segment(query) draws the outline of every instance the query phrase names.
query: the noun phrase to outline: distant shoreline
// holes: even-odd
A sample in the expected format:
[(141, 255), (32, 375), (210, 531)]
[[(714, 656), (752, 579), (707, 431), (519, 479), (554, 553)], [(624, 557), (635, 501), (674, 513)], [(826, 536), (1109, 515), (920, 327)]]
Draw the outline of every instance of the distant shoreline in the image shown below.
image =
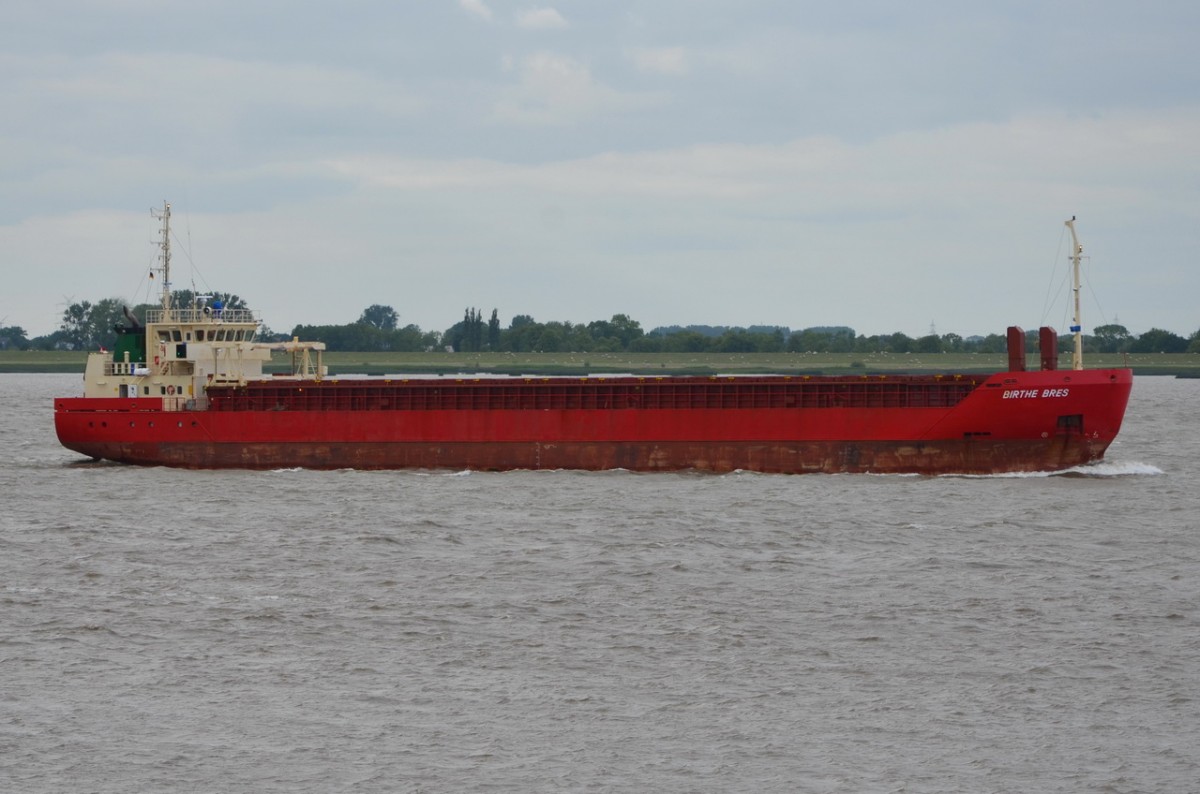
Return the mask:
[[(632, 374), (639, 375), (699, 375), (767, 373), (804, 375), (938, 373), (991, 373), (1008, 368), (1005, 354), (778, 353), (477, 353), (333, 352), (323, 356), (331, 378), (341, 375), (494, 374), (542, 376), (559, 375), (567, 376)], [(1131, 368), (1135, 374), (1200, 378), (1200, 354), (1183, 353), (1177, 354), (1098, 354), (1085, 356), (1085, 368)], [(0, 373), (83, 373), (87, 353), (70, 351), (30, 351), (0, 350)], [(286, 359), (279, 355), (270, 369), (278, 371), (287, 369)], [(1037, 368), (1036, 356), (1029, 356), (1028, 367)], [(1069, 366), (1069, 358), (1060, 357), (1060, 367)]]

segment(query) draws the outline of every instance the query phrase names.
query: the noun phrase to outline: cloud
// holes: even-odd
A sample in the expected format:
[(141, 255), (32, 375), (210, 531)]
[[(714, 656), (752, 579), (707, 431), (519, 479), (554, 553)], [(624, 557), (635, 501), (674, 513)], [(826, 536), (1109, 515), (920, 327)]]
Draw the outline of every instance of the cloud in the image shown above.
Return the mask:
[(632, 51), (629, 56), (638, 70), (645, 73), (668, 75), (683, 75), (689, 71), (686, 51), (681, 47), (642, 49)]
[(360, 157), (332, 160), (325, 163), (335, 178), (362, 185), (414, 191), (438, 190), (528, 190), (544, 194), (616, 197), (735, 200), (760, 197), (774, 191), (783, 180), (781, 169), (793, 172), (804, 167), (803, 162), (821, 159), (829, 163), (850, 157), (849, 153), (831, 141), (808, 141), (793, 149), (732, 146), (700, 146), (677, 150), (625, 154), (609, 153), (579, 159), (528, 165), (473, 159), (437, 161), (382, 157)]
[[(1144, 191), (1155, 181), (1176, 172), (1175, 160), (1195, 150), (1193, 139), (1200, 139), (1200, 110), (1186, 113), (1113, 115), (1103, 119), (1084, 119), (1053, 115), (1026, 116), (1006, 122), (962, 124), (931, 131), (907, 132), (856, 144), (828, 136), (811, 136), (777, 144), (711, 144), (635, 152), (608, 152), (580, 158), (525, 164), (483, 159), (435, 160), (380, 156), (335, 157), (320, 164), (335, 178), (359, 185), (408, 190), (497, 190), (522, 189), (564, 195), (777, 202), (784, 196), (793, 210), (815, 214), (870, 212), (907, 213), (914, 202), (952, 212), (967, 194), (982, 203), (1016, 201), (1041, 191), (1101, 190), (1132, 203), (1147, 201)], [(1175, 179), (1176, 189), (1158, 197), (1165, 204), (1190, 200), (1186, 182)], [(1070, 140), (1067, 150), (1053, 144)]]
[[(930, 320), (964, 335), (993, 332), (1015, 321), (1032, 327), (1058, 317), (1036, 317), (1062, 221), (1077, 212), (1104, 311), (1089, 310), (1094, 324), (1115, 313), (1131, 328), (1188, 330), (1196, 324), (1190, 305), (1163, 306), (1152, 299), (1159, 291), (1197, 289), (1197, 277), (1183, 260), (1149, 274), (1139, 263), (1173, 258), (1161, 231), (1200, 217), (1200, 199), (1177, 165), (1194, 157), (1200, 134), (1199, 109), (1151, 114), (1132, 112), (1085, 118), (1059, 114), (1032, 114), (1002, 122), (964, 123), (930, 131), (910, 131), (859, 142), (815, 135), (776, 144), (713, 144), (602, 154), (538, 163), (384, 157), (349, 158), (325, 163), (330, 179), (349, 185), (353, 194), (454, 214), (455, 233), (445, 234), (464, 263), (487, 260), (525, 287), (544, 290), (496, 300), (539, 317), (587, 317), (603, 315), (596, 302), (630, 313), (646, 325), (673, 322), (853, 323), (865, 332), (922, 332)], [(570, 301), (544, 285), (552, 273), (530, 270), (537, 262), (570, 262)]]
[(585, 64), (572, 58), (547, 52), (541, 52), (526, 57), (517, 63), (504, 62), (518, 73), (518, 83), (503, 90), (493, 109), (494, 119), (504, 123), (532, 125), (564, 125), (607, 113), (620, 112), (644, 106), (653, 100), (651, 95), (621, 93), (599, 82)]
[[(863, 333), (923, 333), (930, 322), (964, 335), (995, 332), (1016, 321), (1031, 328), (1058, 317), (1036, 316), (1062, 221), (1078, 212), (1089, 273), (1106, 310), (1138, 333), (1155, 326), (1190, 333), (1196, 326), (1193, 302), (1168, 298), (1197, 292), (1200, 282), (1187, 257), (1200, 209), (1191, 172), (1178, 164), (1195, 161), (1200, 133), (1200, 107), (1173, 111), (1112, 113), (1088, 117), (1049, 113), (889, 135), (861, 142), (813, 135), (779, 143), (690, 145), (537, 161), (356, 153), (278, 164), (273, 172), (229, 166), (215, 176), (194, 170), (145, 181), (165, 191), (210, 179), (273, 178), (280, 191), (298, 176), (338, 185), (340, 191), (300, 198), (291, 193), (260, 210), (193, 215), (197, 255), (212, 289), (233, 289), (263, 310), (272, 327), (351, 320), (373, 301), (395, 305), (406, 321), (429, 329), (449, 325), (467, 304), (578, 322), (625, 312), (649, 327), (678, 322), (812, 325), (850, 323)], [(52, 329), (66, 283), (76, 298), (94, 299), (132, 286), (153, 258), (153, 221), (143, 209), (136, 217), (91, 211), (0, 225), (0, 249), (35, 282), (21, 302), (0, 300), (0, 315), (36, 334)], [(110, 188), (123, 177), (114, 169), (87, 171), (82, 180)], [(306, 273), (306, 290), (278, 289), (294, 272)], [(178, 228), (188, 227), (186, 199), (176, 204)], [(1187, 228), (1183, 242), (1163, 234), (1174, 227)], [(1098, 324), (1105, 314), (1088, 308), (1087, 324)], [(410, 287), (418, 271), (424, 280), (417, 294)]]
[(481, 0), (459, 0), (459, 6), (466, 11), (471, 14), (485, 20), (491, 20), (493, 16), (491, 9)]
[(552, 8), (540, 8), (519, 11), (515, 17), (519, 28), (543, 30), (550, 29), (560, 29), (568, 27), (568, 22), (558, 11)]
[[(153, 154), (177, 153), (177, 147), (194, 147), (200, 139), (212, 150), (221, 142), (244, 148), (256, 141), (275, 151), (310, 136), (324, 138), (342, 133), (351, 135), (368, 123), (388, 125), (414, 117), (424, 102), (396, 84), (364, 72), (338, 68), (171, 53), (109, 53), (69, 61), (51, 56), (8, 61), (20, 76), (9, 84), (17, 86), (9, 109), (27, 117), (43, 119), (70, 118), (70, 125), (43, 123), (46, 134), (38, 143), (67, 143), (82, 151)], [(237, 155), (237, 148), (223, 150), (223, 158)]]

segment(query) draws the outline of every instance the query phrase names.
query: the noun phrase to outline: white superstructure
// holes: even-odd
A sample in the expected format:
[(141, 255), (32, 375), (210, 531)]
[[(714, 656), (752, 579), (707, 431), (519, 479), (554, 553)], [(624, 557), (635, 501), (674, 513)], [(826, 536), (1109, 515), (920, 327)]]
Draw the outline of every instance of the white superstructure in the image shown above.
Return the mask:
[(89, 354), (84, 376), (86, 397), (161, 398), (165, 410), (206, 409), (205, 387), (216, 384), (240, 383), (265, 378), (263, 364), (271, 361), (273, 351), (291, 352), (292, 362), (290, 374), (270, 376), (320, 380), (325, 371), (322, 362), (323, 342), (256, 343), (259, 321), (249, 309), (226, 309), (218, 302), (186, 307), (173, 306), (170, 277), (170, 204), (164, 203), (160, 217), (162, 221), (159, 264), (152, 272), (160, 274), (162, 289), (162, 308), (148, 311), (144, 328), (135, 325), (121, 330), (116, 352), (103, 351)]

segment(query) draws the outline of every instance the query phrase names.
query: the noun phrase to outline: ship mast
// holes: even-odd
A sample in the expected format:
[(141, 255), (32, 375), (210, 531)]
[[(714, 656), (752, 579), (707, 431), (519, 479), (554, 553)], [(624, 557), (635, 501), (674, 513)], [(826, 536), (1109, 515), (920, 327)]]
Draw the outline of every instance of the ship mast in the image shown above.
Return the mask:
[(172, 308), (171, 299), (170, 266), (170, 204), (164, 201), (161, 213), (151, 210), (153, 216), (162, 220), (159, 245), (161, 252), (159, 258), (160, 265), (157, 269), (162, 275), (162, 290), (161, 303), (163, 314), (162, 320), (166, 322), (170, 321)]
[(1074, 336), (1074, 346), (1072, 358), (1072, 370), (1082, 370), (1082, 333), (1080, 303), (1081, 282), (1080, 273), (1080, 266), (1082, 255), (1082, 247), (1079, 243), (1074, 225), (1075, 216), (1064, 223), (1070, 231), (1072, 238), (1072, 251), (1071, 258), (1073, 269), (1073, 280), (1074, 308), (1073, 323), (1070, 329)]

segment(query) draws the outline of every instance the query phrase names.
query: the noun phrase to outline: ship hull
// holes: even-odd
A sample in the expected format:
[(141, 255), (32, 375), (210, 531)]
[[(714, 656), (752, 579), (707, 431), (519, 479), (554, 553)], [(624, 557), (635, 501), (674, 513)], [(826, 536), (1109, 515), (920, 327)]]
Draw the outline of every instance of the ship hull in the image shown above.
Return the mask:
[[(948, 379), (892, 379), (905, 387), (885, 392), (880, 380), (764, 378), (737, 382), (733, 399), (727, 380), (680, 379), (579, 379), (567, 390), (556, 387), (557, 402), (535, 403), (533, 389), (549, 390), (546, 378), (528, 386), (438, 382), (344, 381), (304, 390), (275, 384), (213, 393), (213, 409), (177, 410), (179, 403), (148, 399), (62, 398), (56, 401), (56, 427), (62, 444), (88, 457), (136, 464), (202, 468), (440, 468), (494, 470), (528, 469), (757, 471), (775, 473), (861, 473), (978, 474), (1065, 469), (1101, 459), (1120, 428), (1133, 379), (1129, 370), (1003, 372), (968, 384)], [(420, 409), (396, 406), (424, 388)], [(885, 404), (917, 389), (904, 405)], [(733, 407), (699, 407), (725, 399)]]
[(433, 469), (443, 468), (487, 471), (552, 469), (659, 471), (695, 470), (721, 473), (741, 470), (768, 473), (871, 473), (970, 474), (1062, 470), (1101, 459), (1107, 444), (1090, 441), (1059, 441), (992, 442), (943, 440), (916, 442), (640, 442), (580, 443), (504, 442), (470, 443), (352, 442), (330, 443), (96, 442), (73, 444), (72, 448), (90, 458), (136, 464), (194, 468)]

